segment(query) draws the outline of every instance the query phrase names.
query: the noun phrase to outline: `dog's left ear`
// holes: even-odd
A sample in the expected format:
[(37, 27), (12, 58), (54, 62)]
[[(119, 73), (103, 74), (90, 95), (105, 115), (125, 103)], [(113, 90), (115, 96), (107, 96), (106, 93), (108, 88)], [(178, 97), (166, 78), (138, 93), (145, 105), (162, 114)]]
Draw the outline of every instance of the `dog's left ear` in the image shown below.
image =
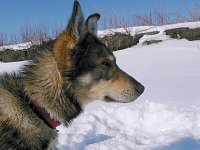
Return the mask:
[(86, 30), (91, 33), (95, 35), (97, 35), (97, 23), (100, 17), (100, 14), (96, 13), (91, 15), (87, 18), (86, 23)]
[(67, 27), (59, 36), (56, 41), (54, 45), (54, 52), (55, 58), (58, 64), (58, 67), (62, 69), (63, 70), (69, 66), (70, 66), (70, 61), (67, 56), (70, 56), (71, 50), (71, 48), (72, 50), (79, 39), (82, 33), (84, 32), (85, 28), (85, 23), (83, 13), (80, 5), (78, 1), (76, 0), (74, 0), (74, 4), (72, 14)]

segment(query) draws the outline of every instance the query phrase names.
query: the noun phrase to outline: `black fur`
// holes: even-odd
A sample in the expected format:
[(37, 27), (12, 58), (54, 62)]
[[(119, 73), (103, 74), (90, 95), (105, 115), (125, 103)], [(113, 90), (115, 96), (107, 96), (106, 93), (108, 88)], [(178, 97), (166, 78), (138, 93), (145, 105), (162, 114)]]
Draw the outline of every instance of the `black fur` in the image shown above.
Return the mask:
[[(72, 52), (72, 58), (73, 64), (75, 69), (70, 72), (71, 73), (66, 72), (68, 77), (69, 76), (73, 78), (76, 78), (87, 72), (90, 72), (94, 75), (94, 79), (98, 80), (99, 79), (106, 79), (109, 77), (107, 76), (112, 69), (114, 69), (116, 61), (114, 56), (111, 50), (102, 43), (95, 35), (89, 33), (85, 33), (80, 39), (75, 47)], [(112, 62), (108, 60), (107, 60), (107, 56), (112, 56), (114, 59), (114, 61)], [(108, 64), (104, 64), (107, 62), (108, 61)], [(94, 73), (91, 72), (96, 72)]]

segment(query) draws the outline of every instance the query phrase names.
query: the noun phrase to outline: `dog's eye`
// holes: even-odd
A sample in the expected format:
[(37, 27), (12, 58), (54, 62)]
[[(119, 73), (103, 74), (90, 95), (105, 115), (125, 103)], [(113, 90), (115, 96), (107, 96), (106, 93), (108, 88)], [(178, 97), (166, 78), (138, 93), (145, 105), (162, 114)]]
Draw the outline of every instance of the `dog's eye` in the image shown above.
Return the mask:
[(113, 64), (109, 61), (103, 61), (102, 64), (103, 65), (107, 67), (111, 67), (112, 65)]

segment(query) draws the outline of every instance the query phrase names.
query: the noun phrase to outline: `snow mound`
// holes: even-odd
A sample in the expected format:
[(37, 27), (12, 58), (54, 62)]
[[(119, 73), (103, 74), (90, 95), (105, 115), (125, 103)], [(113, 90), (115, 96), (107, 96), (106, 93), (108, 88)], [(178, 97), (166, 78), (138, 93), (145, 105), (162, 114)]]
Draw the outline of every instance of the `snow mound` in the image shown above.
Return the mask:
[(199, 138), (200, 140), (200, 107), (193, 107), (193, 109), (178, 108), (176, 107), (172, 108), (164, 105), (146, 100), (142, 102), (138, 103), (134, 102), (130, 104), (107, 104), (103, 103), (103, 107), (90, 111), (86, 111), (71, 123), (70, 129), (62, 126), (58, 127), (59, 133), (59, 143), (57, 149), (70, 150), (74, 149), (79, 150), (85, 149), (86, 150), (108, 150), (113, 147), (117, 150), (141, 150), (160, 149), (167, 150), (172, 148), (177, 150), (183, 148), (187, 146), (192, 146), (193, 150), (197, 150), (200, 146)]

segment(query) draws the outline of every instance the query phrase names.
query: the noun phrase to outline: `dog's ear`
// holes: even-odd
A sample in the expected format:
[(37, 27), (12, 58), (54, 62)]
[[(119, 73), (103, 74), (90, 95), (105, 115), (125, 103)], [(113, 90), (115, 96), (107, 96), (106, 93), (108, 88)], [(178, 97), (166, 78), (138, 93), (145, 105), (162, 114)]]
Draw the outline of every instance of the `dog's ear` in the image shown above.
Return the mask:
[(59, 36), (56, 41), (54, 45), (54, 52), (55, 58), (57, 62), (59, 69), (60, 67), (62, 71), (63, 70), (71, 65), (70, 57), (71, 51), (77, 43), (81, 37), (83, 35), (87, 32), (91, 32), (91, 33), (96, 35), (97, 33), (97, 21), (99, 20), (100, 16), (99, 14), (94, 14), (88, 17), (87, 21), (85, 23), (83, 13), (79, 3), (77, 0), (74, 1), (73, 11), (67, 27)]
[(78, 40), (84, 29), (84, 18), (82, 10), (80, 5), (78, 1), (76, 0), (74, 2), (74, 3), (72, 15), (67, 27), (68, 30), (71, 30), (71, 33), (75, 35), (74, 36), (76, 37), (76, 40)]
[(82, 10), (78, 1), (76, 0), (74, 2), (73, 11), (67, 27), (59, 36), (56, 41), (54, 45), (54, 52), (55, 58), (58, 64), (58, 67), (62, 69), (63, 70), (68, 67), (70, 66), (70, 60), (67, 60), (71, 58), (65, 56), (70, 56), (71, 50), (71, 48), (72, 50), (79, 39), (81, 34), (82, 34), (85, 29), (85, 23), (83, 15)]
[(86, 27), (87, 31), (95, 35), (97, 35), (97, 23), (100, 17), (100, 14), (96, 13), (91, 15), (87, 18), (86, 23)]

